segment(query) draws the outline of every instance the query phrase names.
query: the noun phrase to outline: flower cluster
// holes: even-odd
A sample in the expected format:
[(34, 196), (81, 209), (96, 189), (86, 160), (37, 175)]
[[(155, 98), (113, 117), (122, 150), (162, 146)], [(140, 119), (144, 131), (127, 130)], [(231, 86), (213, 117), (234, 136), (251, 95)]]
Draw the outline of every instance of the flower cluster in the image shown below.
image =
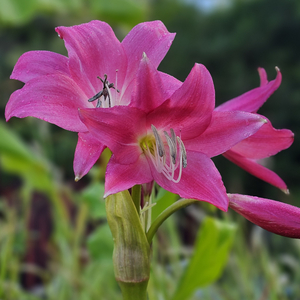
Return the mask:
[[(250, 173), (286, 191), (287, 187), (278, 175), (258, 163), (259, 159), (268, 157), (290, 146), (293, 141), (292, 131), (274, 129), (269, 120), (256, 113), (258, 109), (279, 86), (281, 82), (281, 73), (277, 67), (277, 78), (269, 83), (264, 69), (259, 69), (261, 86), (252, 90), (215, 108), (215, 97), (213, 81), (207, 69), (202, 64), (195, 64), (185, 81), (181, 82), (172, 76), (157, 70), (158, 66), (170, 47), (175, 35), (169, 32), (160, 21), (142, 23), (133, 28), (122, 42), (118, 40), (110, 26), (104, 22), (94, 21), (77, 26), (56, 28), (59, 37), (63, 39), (68, 52), (68, 57), (46, 51), (34, 51), (23, 54), (18, 61), (10, 78), (24, 82), (25, 86), (12, 94), (6, 107), (5, 115), (7, 120), (14, 116), (19, 117), (33, 116), (54, 124), (68, 130), (78, 132), (78, 142), (75, 153), (74, 167), (76, 181), (87, 173), (97, 160), (106, 146), (113, 152), (107, 167), (105, 182), (105, 196), (128, 189), (137, 184), (156, 182), (162, 187), (185, 198), (192, 198), (208, 202), (225, 211), (229, 206), (253, 222), (273, 232), (287, 236), (300, 237), (299, 209), (274, 201), (239, 195), (227, 195), (222, 179), (211, 158), (221, 154)], [(283, 219), (280, 214), (289, 216)]]

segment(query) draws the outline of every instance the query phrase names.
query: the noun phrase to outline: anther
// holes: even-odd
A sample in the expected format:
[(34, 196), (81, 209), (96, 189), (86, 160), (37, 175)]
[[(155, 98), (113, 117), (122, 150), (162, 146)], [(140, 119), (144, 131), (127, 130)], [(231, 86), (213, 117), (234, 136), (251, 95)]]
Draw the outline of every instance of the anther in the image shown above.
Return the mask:
[(102, 106), (102, 103), (99, 98), (102, 96), (104, 97), (104, 102), (108, 97), (108, 106), (111, 107), (111, 95), (110, 90), (111, 88), (115, 89), (118, 93), (120, 92), (119, 90), (115, 88), (114, 83), (109, 83), (107, 79), (107, 75), (105, 73), (104, 76), (104, 80), (98, 76), (97, 77), (103, 84), (103, 89), (91, 98), (87, 100), (89, 101), (87, 102), (92, 102), (98, 99), (96, 107), (98, 107), (97, 108)]
[(161, 138), (155, 126), (152, 123), (151, 127), (152, 131), (153, 131), (156, 142), (156, 145), (159, 156), (162, 157), (165, 155), (165, 151), (163, 143)]
[(176, 138), (175, 140), (175, 144), (172, 139), (165, 130), (164, 133), (164, 134), (166, 138), (170, 151), (170, 155), (172, 159), (172, 163), (175, 165), (176, 163), (176, 159), (177, 151)]
[(180, 145), (182, 160), (182, 165), (184, 169), (187, 165), (187, 155), (185, 147), (182, 141), (178, 136), (177, 139)]
[(175, 133), (173, 129), (171, 128), (170, 130), (171, 134), (171, 138), (175, 146), (175, 156), (177, 156), (177, 141)]

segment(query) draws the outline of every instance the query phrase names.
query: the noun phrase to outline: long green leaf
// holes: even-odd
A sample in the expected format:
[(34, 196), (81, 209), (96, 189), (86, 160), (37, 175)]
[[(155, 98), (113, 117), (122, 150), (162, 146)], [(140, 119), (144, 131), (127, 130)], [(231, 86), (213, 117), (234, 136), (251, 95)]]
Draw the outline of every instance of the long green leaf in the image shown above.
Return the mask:
[(194, 253), (185, 272), (184, 273), (177, 290), (172, 300), (182, 300), (189, 299), (197, 289), (213, 283), (221, 274), (226, 263), (229, 251), (232, 244), (235, 230), (235, 226), (233, 224), (215, 219), (208, 216), (203, 222), (196, 241)]
[(48, 164), (45, 159), (38, 156), (11, 130), (2, 122), (0, 122), (0, 154), (1, 168), (6, 171), (17, 175), (21, 176), (30, 187), (37, 190), (48, 191), (52, 188), (53, 184)]

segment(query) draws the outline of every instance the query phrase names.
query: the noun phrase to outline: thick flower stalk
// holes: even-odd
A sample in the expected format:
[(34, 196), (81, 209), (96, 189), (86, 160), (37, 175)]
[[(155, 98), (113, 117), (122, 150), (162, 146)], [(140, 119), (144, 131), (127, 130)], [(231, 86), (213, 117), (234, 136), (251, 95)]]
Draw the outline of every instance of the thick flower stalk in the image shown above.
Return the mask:
[[(244, 112), (214, 112), (214, 87), (210, 74), (203, 65), (196, 64), (183, 84), (174, 92), (170, 92), (175, 86), (173, 78), (162, 78), (149, 58), (145, 54), (141, 61), (130, 106), (112, 107), (105, 110), (79, 109), (80, 117), (91, 133), (110, 148), (113, 154), (107, 166), (105, 186), (105, 196), (130, 188), (135, 185), (155, 181), (163, 188), (179, 195), (184, 198), (191, 198), (206, 201), (213, 204), (223, 210), (227, 210), (228, 200), (221, 177), (210, 158), (226, 151), (243, 139), (253, 134), (264, 124), (265, 120), (258, 115)], [(171, 89), (164, 89), (169, 85)]]
[(78, 132), (78, 143), (76, 149), (74, 161), (74, 171), (77, 180), (87, 173), (99, 157), (105, 146), (100, 140), (95, 140), (79, 117), (77, 108), (103, 108), (129, 104), (136, 74), (143, 52), (147, 52), (156, 69), (167, 52), (176, 34), (169, 33), (163, 24), (159, 21), (141, 23), (132, 29), (122, 42), (117, 39), (112, 29), (107, 23), (99, 21), (91, 21), (90, 23), (69, 27), (57, 27), (56, 30), (60, 38), (64, 40), (68, 53), (68, 57), (48, 51), (33, 51), (23, 54), (19, 59), (12, 73), (11, 78), (24, 82), (25, 86), (12, 94), (6, 107), (5, 116), (7, 121), (12, 117), (23, 117), (32, 116), (54, 124), (67, 130)]
[[(280, 151), (290, 147), (294, 139), (294, 135), (290, 130), (284, 129), (279, 130), (274, 129), (269, 119), (255, 134), (242, 141), (223, 154), (228, 159), (253, 175), (279, 188), (288, 193), (287, 187), (285, 183), (277, 174), (260, 164), (259, 160), (269, 157), (276, 154)], [(280, 86), (282, 77), (279, 69), (276, 67), (277, 75), (275, 80), (268, 82), (266, 73), (264, 69), (259, 68), (260, 81), (260, 87), (254, 89), (240, 96), (230, 100), (217, 107), (215, 111), (242, 111), (256, 113), (263, 104), (278, 87)]]
[(114, 249), (113, 256), (115, 277), (121, 289), (124, 300), (147, 300), (147, 286), (150, 275), (150, 268), (151, 256), (150, 245), (148, 241), (138, 213), (130, 195), (128, 191), (124, 191), (116, 194), (106, 197), (106, 206), (107, 220), (110, 227), (114, 242)]

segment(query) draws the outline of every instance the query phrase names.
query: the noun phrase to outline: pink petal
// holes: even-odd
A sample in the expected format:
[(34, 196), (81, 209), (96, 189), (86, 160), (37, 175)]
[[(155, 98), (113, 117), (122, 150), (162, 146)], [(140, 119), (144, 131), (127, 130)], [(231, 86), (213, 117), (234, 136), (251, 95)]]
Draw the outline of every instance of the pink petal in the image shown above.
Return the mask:
[(189, 151), (187, 153), (187, 167), (183, 169), (181, 180), (177, 184), (169, 180), (162, 174), (157, 172), (152, 163), (150, 163), (154, 180), (163, 188), (184, 198), (196, 199), (208, 202), (214, 205), (223, 211), (227, 211), (228, 207), (228, 200), (225, 188), (220, 175), (213, 162), (205, 154)]
[(137, 184), (147, 183), (153, 180), (150, 168), (147, 160), (143, 154), (139, 156), (137, 161), (131, 164), (127, 165), (117, 163), (113, 154), (107, 166), (105, 178), (105, 193), (104, 197), (130, 188)]
[(139, 24), (132, 29), (122, 41), (122, 45), (126, 54), (128, 58), (128, 66), (126, 78), (126, 82), (130, 83), (129, 82), (134, 79), (136, 72), (138, 68), (144, 52), (153, 64), (156, 69), (160, 63), (165, 56), (169, 49), (175, 36), (175, 33), (169, 33), (164, 24), (160, 21), (153, 21)]
[(216, 156), (225, 152), (242, 140), (256, 132), (264, 124), (265, 120), (260, 116), (256, 114), (235, 111), (227, 112), (219, 112), (213, 111), (212, 120), (206, 131), (196, 138), (184, 141), (185, 147), (190, 150), (203, 153), (210, 157)]
[(132, 106), (140, 109), (146, 112), (146, 113), (151, 111), (163, 103), (164, 99), (164, 94), (162, 85), (162, 81), (159, 73), (154, 67), (147, 57), (145, 55), (140, 64), (135, 82), (135, 86), (130, 104)]
[(228, 194), (229, 200), (229, 206), (234, 210), (243, 216), (250, 221), (259, 226), (271, 232), (284, 236), (294, 238), (300, 238), (300, 208), (290, 205), (276, 201), (267, 199), (250, 196), (235, 194)]
[(164, 97), (162, 98), (166, 99), (170, 98), (173, 93), (177, 90), (179, 89), (182, 84), (183, 83), (174, 77), (166, 73), (160, 72), (159, 72), (163, 86)]
[(88, 107), (87, 97), (72, 79), (62, 74), (57, 74), (38, 77), (27, 82), (23, 88), (14, 92), (11, 96), (5, 110), (5, 116), (7, 121), (14, 116), (20, 118), (30, 116), (38, 118), (54, 124), (67, 130), (79, 132), (87, 131), (86, 127), (80, 120), (78, 114), (78, 107)]
[(48, 51), (30, 51), (25, 53), (20, 57), (15, 66), (10, 78), (15, 79), (21, 81), (25, 83), (34, 78), (46, 75), (52, 74), (61, 73), (65, 75), (70, 76), (69, 72), (68, 63), (68, 58), (62, 55)]
[(284, 129), (278, 130), (274, 129), (269, 120), (268, 123), (264, 124), (255, 134), (244, 140), (239, 143), (232, 148), (233, 151), (241, 155), (251, 159), (260, 159), (271, 156), (276, 154), (280, 151), (286, 149), (291, 146), (294, 140), (294, 134), (290, 130)]
[(268, 84), (267, 74), (264, 68), (258, 68), (258, 70), (260, 78), (260, 86), (263, 86)]
[(163, 104), (147, 116), (147, 125), (150, 127), (152, 123), (158, 128), (163, 129), (169, 132), (170, 128), (173, 128), (176, 134), (182, 138), (182, 140), (194, 138), (204, 132), (210, 123), (214, 106), (214, 88), (211, 76), (207, 70), (203, 65), (195, 64), (195, 65), (187, 78), (179, 89), (173, 93), (170, 100), (165, 101)]
[(264, 75), (261, 75), (261, 81), (263, 85), (257, 88), (253, 89), (249, 91), (218, 106), (215, 110), (222, 111), (232, 111), (237, 110), (249, 112), (256, 112), (273, 93), (280, 86), (282, 78), (280, 70), (277, 67), (277, 75), (275, 80), (270, 81), (267, 85), (265, 81)]
[(284, 182), (277, 174), (261, 165), (257, 162), (253, 160), (248, 159), (245, 157), (231, 150), (230, 150), (225, 153), (222, 155), (232, 162), (251, 174), (277, 187), (284, 191), (285, 193), (289, 193), (286, 185)]
[(77, 181), (87, 174), (92, 167), (96, 162), (105, 148), (105, 146), (97, 141), (89, 132), (78, 133), (78, 141), (75, 153), (73, 165), (75, 176), (75, 180)]
[(125, 106), (117, 106), (110, 108), (80, 109), (79, 114), (81, 119), (87, 127), (91, 134), (101, 143), (105, 145), (114, 153), (116, 161), (123, 164), (130, 164), (136, 162), (142, 151), (138, 143), (138, 140), (147, 133), (145, 125), (145, 113), (142, 111), (136, 108)]
[(123, 85), (127, 64), (127, 58), (122, 46), (111, 28), (107, 23), (99, 21), (92, 21), (88, 23), (70, 27), (57, 27), (56, 30), (60, 37), (60, 38), (64, 39), (65, 45), (68, 51), (70, 72), (73, 78), (77, 83), (86, 93), (89, 99), (102, 89), (102, 82), (96, 77), (99, 76), (103, 79), (105, 73), (106, 74), (109, 82), (121, 87)]

